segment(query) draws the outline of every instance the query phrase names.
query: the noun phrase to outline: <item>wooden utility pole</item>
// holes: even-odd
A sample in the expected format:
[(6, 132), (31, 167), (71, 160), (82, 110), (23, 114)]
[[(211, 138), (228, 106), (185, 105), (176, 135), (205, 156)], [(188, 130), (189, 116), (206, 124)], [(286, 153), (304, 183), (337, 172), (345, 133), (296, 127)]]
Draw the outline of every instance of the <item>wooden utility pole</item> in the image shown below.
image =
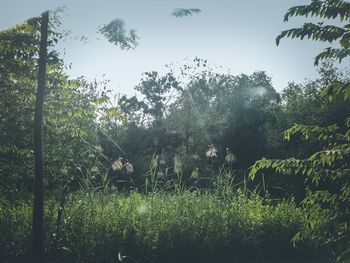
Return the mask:
[(43, 219), (44, 197), (44, 187), (43, 183), (44, 175), (43, 141), (42, 132), (43, 134), (42, 123), (43, 113), (44, 93), (46, 82), (46, 73), (47, 51), (48, 23), (49, 19), (49, 12), (47, 11), (41, 14), (41, 26), (40, 45), (38, 65), (38, 86), (36, 94), (35, 114), (34, 123), (34, 148), (35, 166), (34, 189), (34, 198), (33, 221), (33, 262), (38, 263), (44, 263), (44, 240)]

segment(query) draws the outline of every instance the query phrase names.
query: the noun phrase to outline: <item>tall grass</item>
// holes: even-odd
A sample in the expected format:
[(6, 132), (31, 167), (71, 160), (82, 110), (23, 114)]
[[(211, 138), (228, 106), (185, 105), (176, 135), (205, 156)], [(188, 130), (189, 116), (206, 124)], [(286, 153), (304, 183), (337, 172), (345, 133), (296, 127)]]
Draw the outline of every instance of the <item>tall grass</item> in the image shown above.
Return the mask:
[[(283, 201), (276, 205), (256, 195), (248, 197), (240, 192), (228, 198), (212, 193), (189, 192), (185, 190), (180, 193), (153, 192), (146, 195), (135, 192), (127, 195), (109, 192), (81, 192), (70, 195), (66, 201), (61, 224), (57, 228), (57, 201), (48, 201), (45, 207), (45, 217), (47, 234), (46, 241), (47, 262), (117, 262), (118, 254), (131, 257), (140, 262), (284, 262), (302, 262), (321, 261), (314, 254), (315, 250), (306, 244), (299, 248), (294, 248), (290, 240), (300, 228), (304, 220), (302, 211), (291, 201)], [(2, 201), (0, 207), (0, 262), (27, 262), (30, 249), (31, 235), (31, 204), (24, 202), (13, 206)], [(131, 258), (124, 258), (124, 262), (132, 262)]]

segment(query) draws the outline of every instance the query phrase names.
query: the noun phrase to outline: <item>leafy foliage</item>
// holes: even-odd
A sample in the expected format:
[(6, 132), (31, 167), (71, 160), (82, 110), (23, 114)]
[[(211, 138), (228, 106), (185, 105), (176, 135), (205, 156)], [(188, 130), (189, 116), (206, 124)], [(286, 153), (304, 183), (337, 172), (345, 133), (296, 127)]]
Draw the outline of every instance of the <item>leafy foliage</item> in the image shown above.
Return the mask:
[(139, 91), (143, 97), (143, 101), (139, 101), (136, 96), (129, 98), (122, 96), (118, 102), (121, 110), (126, 115), (128, 119), (137, 123), (154, 124), (154, 126), (158, 127), (167, 111), (172, 98), (178, 92), (182, 90), (180, 84), (171, 71), (163, 76), (159, 76), (158, 72), (153, 71), (151, 72), (147, 72), (143, 74), (145, 78), (142, 79), (140, 84), (135, 87), (135, 90)]
[(136, 31), (135, 29), (130, 29), (128, 33), (125, 27), (125, 23), (122, 19), (118, 18), (117, 18), (106, 24), (101, 27), (100, 26), (99, 32), (106, 37), (108, 41), (118, 46), (122, 49), (128, 50), (130, 49), (134, 49), (138, 45), (138, 41), (139, 37), (137, 36)]
[(334, 19), (339, 17), (340, 21), (347, 21), (349, 18), (349, 14), (348, 10), (350, 9), (350, 3), (340, 0), (312, 0), (309, 5), (305, 5), (297, 6), (290, 8), (286, 14), (285, 13), (284, 21), (288, 21), (292, 16), (314, 16), (322, 18), (330, 19)]
[[(277, 45), (279, 44), (281, 39), (285, 37), (304, 39), (305, 37), (311, 39), (324, 42), (329, 42), (338, 41), (340, 48), (329, 47), (315, 57), (315, 65), (318, 65), (319, 61), (332, 58), (341, 61), (350, 55), (350, 24), (345, 24), (344, 26), (326, 25), (322, 22), (317, 24), (313, 23), (305, 23), (303, 26), (283, 31), (277, 36), (276, 41)], [(341, 22), (350, 23), (350, 3), (340, 0), (312, 0), (309, 5), (296, 6), (289, 9), (285, 16), (285, 21), (287, 21), (294, 16), (312, 16), (324, 19), (334, 19), (338, 18)]]
[[(0, 137), (1, 186), (5, 193), (32, 189), (33, 167), (32, 163), (33, 155), (32, 149), (33, 145), (33, 119), (37, 73), (36, 69), (38, 45), (38, 28), (30, 20), (24, 23), (1, 33), (7, 37), (0, 42), (1, 78), (0, 83), (2, 93), (0, 97), (1, 112)], [(97, 110), (99, 106), (106, 102), (106, 91), (98, 92), (95, 84), (90, 84), (82, 79), (71, 80), (64, 72), (64, 63), (53, 49), (54, 45), (62, 36), (56, 32), (49, 35), (50, 50), (48, 55), (46, 99), (44, 109), (44, 136), (47, 179), (46, 183), (49, 187), (58, 188), (76, 173), (76, 169), (91, 153), (90, 147), (81, 142), (85, 140), (89, 141), (95, 145), (97, 137), (96, 126)], [(22, 37), (17, 39), (18, 34)]]
[(350, 142), (349, 131), (344, 134), (336, 133), (337, 127), (334, 125), (324, 128), (315, 126), (309, 126), (296, 124), (284, 133), (285, 140), (290, 140), (292, 135), (299, 134), (306, 140), (315, 139), (327, 144), (323, 149), (302, 160), (292, 158), (284, 160), (273, 160), (264, 158), (258, 161), (251, 167), (250, 176), (254, 179), (258, 172), (267, 169), (272, 169), (279, 173), (289, 175), (293, 173), (305, 176), (306, 185), (308, 186), (306, 196), (302, 202), (305, 210), (309, 217), (309, 222), (299, 234), (294, 237), (294, 241), (299, 241), (305, 239), (312, 239), (318, 246), (331, 245), (337, 253), (339, 261), (344, 262), (349, 259), (348, 246), (350, 239), (350, 233), (347, 227), (348, 222), (350, 219), (350, 183), (349, 179), (350, 171)]
[(344, 100), (350, 100), (350, 82), (338, 81), (333, 81), (329, 87), (325, 88), (323, 92), (323, 95), (327, 96), (330, 101), (332, 101), (334, 96), (343, 96), (344, 98)]
[[(293, 135), (298, 134), (305, 140), (319, 140), (323, 145), (322, 149), (315, 152), (306, 159), (291, 158), (284, 160), (261, 159), (251, 167), (250, 176), (254, 179), (258, 172), (267, 169), (274, 169), (277, 173), (288, 174), (299, 174), (304, 176), (307, 187), (305, 197), (302, 204), (309, 221), (293, 239), (296, 243), (301, 240), (309, 239), (319, 246), (331, 246), (338, 262), (348, 262), (350, 258), (350, 232), (348, 226), (350, 218), (350, 171), (349, 167), (350, 159), (350, 126), (348, 117), (345, 121), (343, 133), (338, 133), (339, 127), (335, 124), (325, 127), (296, 124), (291, 128), (284, 132), (284, 138), (289, 141)], [(336, 26), (323, 26), (323, 22), (316, 25), (312, 23), (306, 23), (303, 27), (284, 31), (276, 39), (277, 45), (282, 37), (301, 38), (306, 37), (325, 42), (339, 41), (340, 49), (328, 48), (315, 58), (315, 65), (322, 59), (335, 58), (341, 60), (349, 55), (350, 40), (349, 35), (350, 23), (341, 28)], [(342, 21), (349, 22), (350, 3), (339, 0), (332, 1), (328, 0), (313, 0), (310, 5), (291, 7), (285, 17), (285, 22), (292, 16), (314, 16), (329, 19), (338, 18)], [(347, 101), (350, 97), (350, 89), (347, 81), (333, 80), (328, 83), (322, 92), (331, 101), (339, 97)]]
[(195, 8), (186, 9), (182, 8), (177, 8), (173, 10), (172, 15), (172, 16), (179, 17), (192, 16), (192, 15), (201, 13), (201, 9)]

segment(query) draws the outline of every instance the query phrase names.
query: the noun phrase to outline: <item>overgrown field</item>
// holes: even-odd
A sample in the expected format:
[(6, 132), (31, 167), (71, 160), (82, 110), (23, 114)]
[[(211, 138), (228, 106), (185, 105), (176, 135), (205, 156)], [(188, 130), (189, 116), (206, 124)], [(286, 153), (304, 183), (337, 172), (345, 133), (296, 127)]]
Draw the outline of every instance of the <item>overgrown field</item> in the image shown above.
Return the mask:
[[(59, 209), (57, 201), (49, 200), (45, 207), (45, 219), (47, 232), (46, 245), (47, 262), (118, 262), (118, 256), (124, 262), (319, 262), (326, 259), (326, 252), (322, 253), (306, 243), (294, 247), (291, 240), (305, 222), (302, 211), (291, 201), (280, 201), (275, 204), (255, 195), (248, 197), (239, 192), (229, 197), (221, 198), (217, 194), (185, 191), (181, 193), (150, 193), (146, 195), (134, 192), (126, 195), (115, 193), (79, 193), (68, 197), (62, 210), (62, 219), (57, 219)], [(31, 203), (21, 201), (14, 205), (2, 200), (0, 208), (0, 262), (27, 262), (31, 244), (31, 228), (32, 212)]]

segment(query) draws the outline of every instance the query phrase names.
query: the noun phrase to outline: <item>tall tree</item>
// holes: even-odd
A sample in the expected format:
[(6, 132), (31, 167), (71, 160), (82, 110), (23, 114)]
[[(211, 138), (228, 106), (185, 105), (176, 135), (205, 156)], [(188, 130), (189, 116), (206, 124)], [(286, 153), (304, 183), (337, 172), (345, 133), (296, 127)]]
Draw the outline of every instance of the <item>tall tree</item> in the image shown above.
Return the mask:
[(34, 261), (39, 263), (44, 262), (44, 242), (43, 219), (44, 188), (43, 182), (44, 176), (43, 140), (42, 129), (43, 110), (45, 86), (46, 82), (46, 72), (47, 50), (48, 25), (49, 17), (49, 12), (47, 11), (42, 14), (41, 21), (41, 35), (39, 55), (38, 66), (38, 86), (36, 95), (36, 99), (34, 123), (35, 128), (34, 131), (34, 146), (35, 168), (34, 198), (33, 221), (33, 257)]

